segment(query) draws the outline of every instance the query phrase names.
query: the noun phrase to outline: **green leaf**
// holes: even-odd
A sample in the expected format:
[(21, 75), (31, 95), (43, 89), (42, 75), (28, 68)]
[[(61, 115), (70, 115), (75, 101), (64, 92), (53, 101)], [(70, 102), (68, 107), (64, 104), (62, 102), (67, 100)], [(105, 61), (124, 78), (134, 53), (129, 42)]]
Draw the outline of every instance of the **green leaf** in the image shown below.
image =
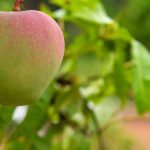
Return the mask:
[(83, 19), (83, 20), (99, 24), (111, 23), (112, 22), (112, 18), (111, 20), (107, 15), (105, 11), (100, 3), (98, 3), (94, 5), (91, 5), (95, 7), (92, 8), (88, 7), (84, 5), (85, 6), (82, 6), (78, 7), (78, 11), (74, 12), (73, 11), (73, 16), (77, 17), (79, 19)]
[(7, 130), (7, 126), (8, 127), (10, 123), (12, 118), (12, 114), (15, 108), (16, 107), (10, 107), (0, 106), (0, 141), (3, 136), (6, 136), (4, 135), (6, 130)]
[(116, 92), (123, 102), (124, 102), (125, 99), (126, 101), (128, 88), (127, 84), (127, 81), (125, 73), (125, 71), (124, 67), (122, 63), (118, 61), (115, 62), (114, 71), (115, 71), (114, 74), (114, 81), (116, 89)]
[[(89, 150), (90, 148), (90, 140), (87, 138), (86, 138), (81, 134), (77, 132), (75, 132), (70, 128), (66, 127), (64, 131), (63, 137), (64, 136), (62, 143), (62, 150), (70, 150), (68, 149), (77, 150)], [(73, 144), (73, 148), (72, 146)]]
[(69, 19), (75, 18), (80, 19), (85, 21), (94, 23), (99, 24), (105, 24), (113, 22), (111, 18), (108, 17), (101, 3), (97, 0), (90, 1), (88, 0), (81, 1), (81, 0), (68, 1), (62, 0), (52, 0), (52, 3), (56, 4), (62, 7), (68, 11), (68, 15), (72, 18)]
[(133, 87), (135, 94), (136, 103), (138, 111), (141, 113), (143, 113), (147, 111), (150, 111), (150, 90), (149, 92), (150, 86), (150, 55), (147, 49), (142, 45), (138, 42), (137, 41), (133, 41), (132, 44), (132, 55), (133, 65), (132, 76), (133, 80), (132, 81)]
[(120, 108), (120, 99), (119, 101), (118, 97), (114, 96), (109, 96), (107, 97), (101, 98), (99, 104), (95, 104), (91, 101), (89, 101), (89, 108), (90, 106), (93, 110), (97, 118), (99, 123), (102, 125), (103, 125), (109, 122), (109, 121), (112, 117), (114, 113), (118, 111)]
[(81, 93), (83, 97), (87, 98), (91, 98), (96, 95), (97, 95), (102, 92), (102, 89), (104, 85), (104, 80), (100, 78), (100, 79), (95, 80), (89, 83), (89, 85), (87, 86), (80, 87), (80, 93)]
[(30, 106), (27, 114), (23, 122), (19, 125), (11, 136), (8, 142), (7, 141), (7, 145), (6, 149), (15, 149), (16, 146), (20, 147), (17, 149), (30, 149), (30, 148), (32, 145), (32, 141), (34, 140), (38, 130), (43, 125), (45, 118), (47, 114), (47, 110), (50, 99), (51, 100), (54, 90), (52, 86), (51, 85), (43, 95), (39, 101), (35, 104)]
[(124, 64), (125, 62), (126, 57), (126, 53), (125, 49), (127, 45), (125, 44), (127, 43), (123, 43), (120, 41), (119, 40), (116, 44), (116, 57), (114, 65), (114, 74), (113, 74), (115, 89), (116, 89), (116, 93), (120, 98), (123, 103), (124, 105), (124, 103), (128, 98), (128, 89), (129, 89), (127, 80), (126, 69)]

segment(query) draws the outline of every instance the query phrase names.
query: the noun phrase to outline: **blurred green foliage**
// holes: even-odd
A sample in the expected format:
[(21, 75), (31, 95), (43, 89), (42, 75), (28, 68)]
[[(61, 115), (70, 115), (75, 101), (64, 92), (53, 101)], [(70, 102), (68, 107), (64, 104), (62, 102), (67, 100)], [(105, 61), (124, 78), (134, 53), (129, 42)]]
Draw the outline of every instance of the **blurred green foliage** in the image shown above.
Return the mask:
[[(42, 97), (39, 102), (28, 107), (28, 111), (24, 120), (18, 123), (12, 117), (16, 108), (0, 106), (0, 146), (7, 150), (57, 150), (109, 150), (130, 150), (132, 147), (132, 142), (127, 138), (121, 135), (111, 123), (114, 117), (125, 105), (129, 101), (135, 99), (136, 105), (138, 112), (142, 113), (150, 111), (149, 93), (150, 83), (150, 75), (149, 70), (150, 66), (149, 59), (150, 56), (148, 50), (141, 44), (132, 37), (134, 37), (138, 40), (143, 43), (149, 48), (150, 26), (150, 17), (148, 11), (150, 7), (150, 2), (141, 0), (130, 1), (116, 0), (111, 1), (104, 0), (101, 2), (98, 0), (54, 0), (49, 1), (45, 0), (40, 0), (35, 3), (39, 3), (40, 10), (55, 18), (64, 32), (66, 47), (65, 56), (60, 70), (57, 76)], [(13, 4), (13, 0), (0, 0), (0, 10), (11, 10)], [(31, 0), (25, 0), (30, 4)], [(25, 5), (22, 9), (27, 9)], [(103, 6), (107, 9), (105, 10)]]
[(149, 49), (150, 49), (150, 41), (149, 43), (150, 35), (150, 12), (149, 14), (150, 6), (150, 1), (148, 0), (109, 0), (102, 0), (104, 4), (107, 9), (108, 14), (112, 17), (129, 30), (136, 39), (140, 41)]

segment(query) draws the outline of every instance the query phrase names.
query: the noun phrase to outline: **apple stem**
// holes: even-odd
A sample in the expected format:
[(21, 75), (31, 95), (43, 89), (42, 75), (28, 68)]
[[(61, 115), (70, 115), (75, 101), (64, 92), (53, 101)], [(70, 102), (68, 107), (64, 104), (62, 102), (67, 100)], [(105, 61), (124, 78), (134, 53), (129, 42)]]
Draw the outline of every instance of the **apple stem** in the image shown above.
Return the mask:
[(15, 2), (14, 6), (13, 11), (20, 11), (20, 8), (24, 1), (25, 0), (15, 0)]

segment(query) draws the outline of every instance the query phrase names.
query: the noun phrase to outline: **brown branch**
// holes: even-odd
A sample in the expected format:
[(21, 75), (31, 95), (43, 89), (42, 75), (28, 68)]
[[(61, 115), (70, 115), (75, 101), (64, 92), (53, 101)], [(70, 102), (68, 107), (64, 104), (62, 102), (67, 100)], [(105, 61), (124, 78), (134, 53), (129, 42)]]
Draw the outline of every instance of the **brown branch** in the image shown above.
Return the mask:
[(15, 2), (14, 6), (13, 11), (20, 11), (20, 8), (21, 6), (24, 2), (24, 0), (15, 0)]

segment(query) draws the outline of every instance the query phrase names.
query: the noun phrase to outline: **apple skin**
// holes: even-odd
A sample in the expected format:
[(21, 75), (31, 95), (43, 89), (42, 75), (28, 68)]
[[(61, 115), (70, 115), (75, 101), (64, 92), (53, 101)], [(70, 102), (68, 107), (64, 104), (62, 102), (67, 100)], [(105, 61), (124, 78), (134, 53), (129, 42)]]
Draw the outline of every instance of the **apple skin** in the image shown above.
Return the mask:
[(39, 11), (29, 10), (28, 11), (10, 12), (0, 12), (0, 104), (14, 106), (31, 104), (37, 101), (45, 91), (56, 74), (59, 68), (63, 58), (64, 52), (64, 38), (61, 30), (57, 23), (50, 17), (44, 13)]

